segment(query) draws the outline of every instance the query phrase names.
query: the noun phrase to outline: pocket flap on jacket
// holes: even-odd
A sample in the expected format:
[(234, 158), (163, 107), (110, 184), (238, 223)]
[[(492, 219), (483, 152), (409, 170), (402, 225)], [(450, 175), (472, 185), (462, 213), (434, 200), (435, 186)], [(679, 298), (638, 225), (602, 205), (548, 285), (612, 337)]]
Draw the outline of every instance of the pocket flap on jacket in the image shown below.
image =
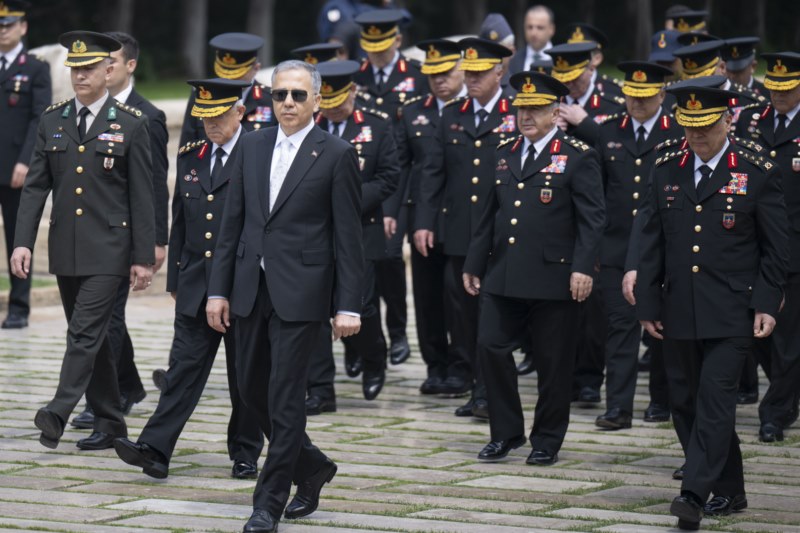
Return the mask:
[(125, 213), (112, 213), (108, 215), (109, 226), (116, 227), (129, 228), (130, 224), (130, 218), (129, 214)]
[(546, 262), (557, 263), (571, 264), (573, 251), (572, 248), (560, 247), (552, 247), (543, 249), (543, 256)]

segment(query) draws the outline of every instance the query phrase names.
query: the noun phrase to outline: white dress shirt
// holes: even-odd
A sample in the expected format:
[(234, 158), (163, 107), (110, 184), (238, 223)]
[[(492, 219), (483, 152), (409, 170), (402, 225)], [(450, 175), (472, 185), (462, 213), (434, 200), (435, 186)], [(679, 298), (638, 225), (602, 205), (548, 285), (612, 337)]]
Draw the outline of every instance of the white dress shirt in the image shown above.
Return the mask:
[[(789, 125), (797, 114), (800, 109), (800, 103), (791, 110), (786, 113), (787, 118), (785, 122), (785, 126), (788, 130)], [(776, 110), (774, 113), (774, 118), (773, 131), (778, 125), (778, 117), (777, 119), (779, 113)]]
[(649, 136), (654, 126), (660, 117), (662, 113), (662, 109), (663, 108), (659, 107), (658, 111), (649, 119), (645, 122), (641, 123), (635, 119), (631, 116), (632, 125), (635, 139), (638, 137), (638, 132), (639, 126), (644, 126), (645, 130), (644, 139), (646, 140)]
[[(291, 135), (287, 136), (284, 132), (282, 126), (278, 128), (277, 136), (272, 158), (270, 172), (270, 211), (273, 207), (289, 169), (292, 164), (300, 146), (310, 131), (316, 126), (312, 119), (308, 125)], [(285, 168), (283, 172), (277, 173), (279, 161), (283, 163)]]
[[(441, 116), (443, 109), (447, 102), (447, 101), (437, 98), (436, 99), (439, 115)], [(459, 98), (467, 95), (467, 91), (466, 86), (462, 86), (462, 88), (458, 94), (453, 98)]]
[(537, 54), (539, 55), (538, 60), (552, 60), (551, 56), (546, 51), (553, 47), (552, 42), (548, 41), (544, 47), (540, 50), (538, 52), (533, 50), (533, 48), (529, 45), (526, 46), (526, 54), (525, 61), (522, 67), (526, 70), (530, 70), (531, 62), (535, 60)]
[(23, 49), (23, 45), (21, 41), (17, 46), (14, 47), (11, 51), (4, 53), (0, 53), (0, 57), (4, 57), (6, 60), (6, 70), (11, 66)]
[[(221, 146), (223, 150), (222, 161), (223, 166), (225, 165), (241, 134), (243, 129), (241, 126), (241, 124), (233, 136), (228, 142)], [(211, 155), (213, 155), (220, 146), (215, 143), (212, 143)], [(210, 158), (210, 170), (213, 171), (215, 156)]]
[(133, 84), (129, 82), (127, 86), (121, 91), (117, 94), (113, 96), (116, 100), (122, 103), (126, 103), (131, 94), (133, 90)]
[(502, 95), (502, 88), (498, 88), (497, 92), (487, 104), (483, 106), (479, 103), (477, 99), (473, 98), (473, 109), (475, 120), (476, 129), (479, 126), (479, 120), (478, 111), (483, 108), (490, 115), (494, 107), (501, 97)]
[(707, 162), (703, 162), (697, 154), (695, 154), (694, 161), (694, 182), (696, 188), (702, 176), (702, 175), (699, 169), (701, 166), (706, 165), (711, 168), (711, 172), (713, 172), (731, 143), (727, 139), (722, 149)]
[(394, 56), (391, 62), (387, 65), (381, 68), (376, 67), (375, 65), (370, 65), (372, 66), (373, 76), (376, 81), (376, 83), (378, 79), (378, 75), (379, 71), (384, 71), (384, 78), (383, 82), (386, 83), (391, 75), (396, 64), (400, 58), (400, 53), (396, 51)]

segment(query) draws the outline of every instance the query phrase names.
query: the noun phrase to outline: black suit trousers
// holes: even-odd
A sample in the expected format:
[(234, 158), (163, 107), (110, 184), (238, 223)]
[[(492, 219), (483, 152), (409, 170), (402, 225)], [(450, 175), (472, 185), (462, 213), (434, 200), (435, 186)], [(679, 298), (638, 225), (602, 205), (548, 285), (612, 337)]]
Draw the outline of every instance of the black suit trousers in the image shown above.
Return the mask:
[(322, 467), (327, 457), (312, 444), (306, 432), (305, 393), (308, 374), (309, 355), (315, 346), (322, 327), (322, 322), (292, 322), (282, 320), (275, 311), (262, 272), (253, 311), (249, 316), (237, 318), (235, 327), (237, 350), (237, 375), (241, 397), (245, 404), (253, 413), (263, 432), (269, 441), (267, 457), (259, 476), (253, 496), (253, 508), (266, 510), (274, 516), (281, 516), (287, 502), (292, 482), (296, 484), (304, 481)]
[(119, 392), (115, 360), (112, 356), (107, 339), (107, 331), (121, 276), (107, 275), (82, 276), (57, 276), (57, 281), (68, 325), (66, 347), (56, 394), (47, 407), (61, 417), (65, 423), (84, 394), (97, 399), (95, 413), (94, 430), (120, 437), (127, 437), (127, 430), (123, 415), (120, 409)]
[(482, 393), (485, 389), (477, 358), (477, 347), (479, 304), (479, 298), (471, 296), (465, 291), (462, 278), (463, 266), (466, 258), (462, 256), (447, 256), (447, 274), (445, 280), (445, 288), (448, 305), (452, 313), (451, 348), (448, 366), (448, 376), (456, 376), (475, 381), (475, 391), (473, 395), (480, 397), (486, 397)]
[(677, 340), (666, 338), (663, 343), (665, 363), (669, 380), (670, 403), (675, 428), (685, 453), (685, 463), (682, 490), (692, 492), (705, 502), (711, 494), (729, 496), (744, 494), (744, 483), (742, 459), (738, 437), (735, 431), (737, 391), (741, 370), (748, 352), (752, 349), (753, 339), (748, 337), (723, 339)]
[(478, 342), (489, 407), (491, 441), (505, 440), (524, 434), (525, 422), (519, 394), (516, 366), (511, 352), (529, 335), (537, 358), (538, 394), (533, 426), (529, 436), (533, 449), (558, 453), (568, 428), (571, 396), (570, 392), (577, 340), (576, 327), (579, 311), (577, 303), (571, 300), (526, 300), (486, 294), (482, 298)]
[(252, 413), (242, 405), (236, 380), (235, 359), (236, 350), (233, 330), (223, 335), (208, 326), (203, 304), (195, 317), (176, 313), (174, 321), (174, 336), (170, 354), (170, 365), (166, 375), (166, 384), (161, 393), (157, 407), (137, 439), (148, 444), (170, 459), (182, 430), (199, 402), (215, 360), (220, 343), (224, 338), (232, 410), (228, 428), (228, 451), (231, 459), (256, 462), (263, 448), (263, 435)]
[(441, 244), (437, 243), (433, 248), (428, 250), (428, 257), (423, 257), (413, 245), (411, 249), (411, 264), (415, 314), (419, 346), (422, 358), (427, 366), (428, 377), (438, 376), (443, 379), (447, 377), (448, 359), (448, 330), (452, 319), (450, 307), (445, 300), (446, 257), (443, 253)]
[(650, 395), (650, 401), (655, 404), (666, 407), (669, 406), (669, 391), (668, 382), (663, 353), (663, 342), (657, 339), (651, 337), (649, 341), (650, 359), (650, 365), (648, 386)]
[[(0, 186), (0, 210), (2, 211), (5, 242), (8, 262), (13, 252), (17, 215), (22, 189), (13, 189), (7, 186)], [(33, 267), (31, 262), (30, 270), (31, 272), (25, 280), (10, 275), (10, 291), (8, 305), (8, 313), (28, 317), (30, 310), (30, 292)], [(8, 263), (8, 273), (12, 271)]]

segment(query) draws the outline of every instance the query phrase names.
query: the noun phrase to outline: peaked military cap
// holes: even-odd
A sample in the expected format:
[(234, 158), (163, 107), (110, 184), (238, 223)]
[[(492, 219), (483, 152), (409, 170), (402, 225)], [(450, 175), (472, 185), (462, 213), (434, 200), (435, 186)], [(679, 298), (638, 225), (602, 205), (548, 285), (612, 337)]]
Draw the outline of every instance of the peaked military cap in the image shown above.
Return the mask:
[(724, 41), (724, 45), (721, 51), (722, 58), (726, 63), (726, 69), (731, 71), (738, 72), (750, 66), (755, 58), (755, 46), (759, 44), (760, 38), (753, 36), (742, 37), (727, 39)]
[(22, 0), (4, 0), (0, 2), (0, 24), (4, 25), (13, 23), (25, 17), (27, 11), (30, 7), (30, 3)]
[(702, 10), (694, 10), (689, 9), (677, 12), (672, 14), (670, 17), (673, 22), (675, 30), (683, 33), (693, 31), (698, 31), (706, 29), (707, 23), (708, 11)]
[(362, 13), (355, 18), (355, 22), (361, 26), (360, 40), (360, 44), (364, 51), (369, 52), (381, 52), (390, 48), (394, 42), (399, 31), (399, 24), (405, 16), (401, 10), (393, 9), (375, 9)]
[(301, 47), (291, 50), (291, 53), (301, 60), (312, 65), (316, 65), (320, 63), (337, 59), (337, 54), (343, 47), (341, 43), (318, 43)]
[(778, 53), (766, 53), (761, 55), (767, 62), (768, 67), (765, 76), (764, 84), (767, 89), (777, 91), (789, 91), (800, 85), (800, 54), (793, 52), (780, 52)]
[(599, 48), (605, 48), (608, 44), (608, 38), (605, 33), (594, 26), (586, 23), (572, 23), (567, 26), (567, 36), (566, 43), (571, 44), (593, 42), (597, 44)]
[(484, 20), (479, 31), (478, 36), (480, 38), (504, 44), (513, 44), (514, 34), (506, 18), (501, 13), (489, 13)]
[(722, 41), (723, 39), (704, 32), (699, 32), (691, 31), (693, 32), (679, 33), (677, 37), (677, 41), (680, 46), (688, 46), (710, 41), (718, 40)]
[(683, 79), (689, 79), (709, 75), (713, 73), (720, 61), (720, 51), (725, 42), (721, 40), (714, 40), (683, 47), (675, 51), (674, 55), (681, 59), (683, 67)]
[(216, 117), (230, 110), (238, 100), (242, 98), (242, 90), (251, 84), (245, 81), (221, 78), (211, 78), (213, 79), (190, 80), (186, 82), (195, 88), (195, 101), (191, 111), (191, 116), (202, 118)]
[(641, 98), (655, 96), (665, 87), (665, 78), (673, 74), (671, 70), (656, 63), (640, 61), (625, 61), (617, 64), (617, 68), (624, 72), (625, 76), (622, 91), (624, 95)]
[(691, 83), (695, 80), (687, 80), (687, 82), (668, 87), (667, 91), (673, 94), (677, 100), (677, 105), (675, 117), (679, 125), (686, 127), (702, 127), (711, 125), (717, 122), (728, 109), (730, 100), (740, 97), (737, 93), (713, 87), (704, 87), (702, 83)]
[(322, 98), (320, 104), (320, 109), (330, 109), (335, 108), (345, 102), (353, 85), (353, 76), (360, 70), (360, 63), (350, 60), (344, 60), (342, 61), (331, 61), (319, 64), (317, 68), (322, 79), (322, 83), (320, 93)]
[(555, 46), (547, 50), (547, 54), (553, 59), (553, 69), (552, 74), (554, 78), (564, 83), (571, 81), (577, 78), (585, 71), (591, 60), (591, 52), (596, 49), (596, 43), (592, 42), (564, 44)]
[(505, 46), (492, 41), (471, 37), (460, 40), (458, 44), (464, 55), (464, 58), (459, 68), (465, 71), (486, 71), (501, 63), (503, 58), (511, 56), (512, 54), (511, 50)]
[(421, 67), (421, 72), (426, 75), (437, 74), (449, 71), (456, 66), (457, 62), (461, 59), (461, 49), (458, 43), (444, 39), (433, 39), (419, 42), (416, 46), (425, 52), (425, 59)]
[(216, 49), (214, 65), (214, 72), (219, 78), (234, 79), (240, 78), (256, 63), (257, 53), (264, 45), (264, 40), (259, 36), (247, 33), (232, 32), (218, 35), (209, 41), (209, 45)]
[(648, 61), (665, 62), (671, 62), (675, 60), (674, 51), (681, 46), (676, 42), (680, 32), (673, 30), (662, 30), (655, 33), (651, 39), (651, 48)]
[(64, 65), (68, 67), (81, 67), (91, 65), (110, 57), (111, 52), (119, 50), (122, 46), (118, 41), (105, 34), (87, 31), (73, 31), (62, 34), (59, 38), (59, 43), (68, 50), (66, 59)]
[(533, 60), (530, 64), (530, 70), (551, 76), (553, 68), (553, 64), (552, 60), (548, 57), (544, 57), (542, 58)]
[(513, 106), (522, 107), (550, 105), (559, 101), (559, 99), (569, 93), (569, 89), (562, 83), (551, 76), (534, 71), (522, 71), (511, 76), (509, 83), (517, 92), (512, 103)]
[(706, 76), (675, 82), (668, 87), (671, 89), (680, 89), (686, 87), (697, 87), (718, 88), (722, 88), (729, 79), (723, 75), (712, 75), (710, 76)]

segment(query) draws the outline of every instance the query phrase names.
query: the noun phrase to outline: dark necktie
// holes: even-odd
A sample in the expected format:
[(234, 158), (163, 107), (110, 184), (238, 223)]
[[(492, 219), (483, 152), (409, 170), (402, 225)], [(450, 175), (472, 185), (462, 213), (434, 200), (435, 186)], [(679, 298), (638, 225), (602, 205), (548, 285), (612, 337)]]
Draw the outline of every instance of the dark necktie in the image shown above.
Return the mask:
[(710, 180), (710, 176), (713, 170), (706, 164), (700, 166), (698, 170), (699, 170), (701, 174), (701, 178), (698, 182), (696, 186), (696, 191), (699, 198), (702, 195), (703, 191), (707, 184)]
[(376, 84), (378, 89), (382, 91), (384, 84), (386, 80), (386, 74), (384, 70), (383, 69), (379, 69), (377, 75), (377, 82)]
[(533, 166), (533, 164), (536, 158), (536, 150), (533, 144), (530, 144), (527, 149), (526, 152), (527, 155), (522, 169), (522, 177), (526, 176), (527, 174)]
[(478, 119), (477, 123), (476, 128), (479, 128), (481, 123), (483, 123), (486, 119), (487, 118), (489, 113), (484, 109), (481, 109), (476, 112)]
[(641, 124), (637, 129), (636, 145), (638, 154), (641, 153), (645, 140), (646, 128)]
[(775, 129), (775, 133), (774, 137), (776, 141), (785, 131), (786, 129), (786, 122), (787, 118), (788, 118), (786, 114), (778, 114), (777, 117), (778, 123)]
[(5, 57), (6, 56), (0, 56), (0, 72), (6, 71), (5, 70), (7, 66), (7, 61)]
[(223, 164), (223, 156), (225, 155), (225, 151), (222, 147), (218, 147), (215, 152), (215, 158), (213, 167), (211, 173), (211, 187), (213, 188), (217, 186), (220, 182), (222, 178)]
[(85, 105), (79, 112), (79, 120), (78, 127), (79, 137), (82, 142), (86, 135), (87, 129), (86, 118), (90, 111)]
[(342, 122), (334, 122), (332, 123), (332, 127), (333, 129), (332, 134), (338, 137), (341, 137), (341, 130), (340, 128), (342, 124)]

